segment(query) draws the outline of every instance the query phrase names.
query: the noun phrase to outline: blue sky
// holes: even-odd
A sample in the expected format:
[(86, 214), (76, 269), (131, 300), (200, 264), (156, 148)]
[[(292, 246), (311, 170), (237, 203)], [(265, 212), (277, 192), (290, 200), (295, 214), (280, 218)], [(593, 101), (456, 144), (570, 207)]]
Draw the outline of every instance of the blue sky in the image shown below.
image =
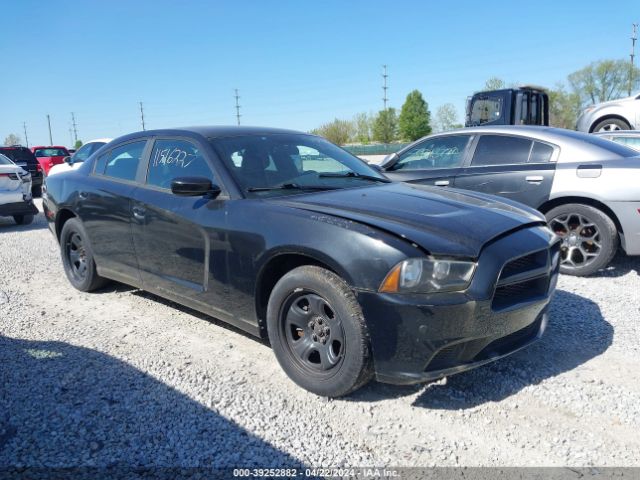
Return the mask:
[(24, 141), (22, 123), (26, 121), (30, 144), (48, 144), (46, 114), (51, 115), (54, 144), (70, 144), (70, 112), (75, 112), (80, 139), (114, 136), (141, 130), (138, 101), (143, 101), (147, 129), (200, 124), (235, 124), (234, 89), (239, 88), (243, 124), (275, 126), (307, 130), (334, 118), (350, 118), (356, 113), (377, 111), (382, 107), (381, 66), (388, 63), (390, 105), (399, 108), (409, 90), (420, 89), (433, 112), (443, 103), (454, 103), (461, 118), (466, 97), (495, 75), (507, 81), (551, 86), (592, 61), (605, 58), (629, 58), (631, 23), (640, 21), (638, 0), (624, 0), (608, 4), (591, 0), (539, 1), (527, 4), (509, 1), (291, 1), (134, 1), (55, 1), (20, 0), (4, 2), (0, 54), (5, 69), (0, 80), (0, 142), (10, 133), (19, 134)]

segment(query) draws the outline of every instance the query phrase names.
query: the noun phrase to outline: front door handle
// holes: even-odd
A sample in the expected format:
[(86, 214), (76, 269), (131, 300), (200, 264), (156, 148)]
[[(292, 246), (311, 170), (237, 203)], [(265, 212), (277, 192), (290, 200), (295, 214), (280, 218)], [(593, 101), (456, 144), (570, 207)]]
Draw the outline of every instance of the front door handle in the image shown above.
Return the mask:
[(439, 181), (435, 181), (434, 184), (436, 186), (449, 186), (450, 182), (447, 180), (437, 180)]
[(544, 179), (544, 177), (542, 176), (528, 176), (525, 178), (528, 183), (538, 184), (542, 182)]

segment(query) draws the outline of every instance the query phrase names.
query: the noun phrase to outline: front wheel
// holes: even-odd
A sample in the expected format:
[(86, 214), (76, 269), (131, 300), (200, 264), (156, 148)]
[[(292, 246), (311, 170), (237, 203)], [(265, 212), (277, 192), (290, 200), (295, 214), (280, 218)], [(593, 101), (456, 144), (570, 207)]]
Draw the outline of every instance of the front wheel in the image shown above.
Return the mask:
[(560, 273), (578, 276), (587, 276), (608, 265), (615, 255), (618, 245), (618, 236), (616, 227), (612, 219), (600, 210), (588, 205), (578, 204), (567, 204), (556, 207), (546, 213), (547, 222), (552, 230), (562, 238)]
[(622, 130), (630, 130), (631, 126), (623, 120), (615, 118), (606, 119), (601, 121), (594, 127), (593, 132), (608, 132)]
[(61, 255), (66, 276), (72, 285), (78, 290), (88, 292), (99, 288), (105, 285), (108, 281), (98, 275), (90, 243), (85, 230), (81, 222), (77, 218), (72, 218), (65, 223), (61, 231), (60, 240)]
[(322, 396), (337, 397), (349, 394), (367, 383), (373, 375), (368, 332), (361, 309), (353, 293), (343, 279), (328, 270), (314, 266), (302, 266), (291, 271), (281, 278), (272, 291), (267, 308), (267, 324), (270, 342), (279, 363), (287, 375), (302, 388)]

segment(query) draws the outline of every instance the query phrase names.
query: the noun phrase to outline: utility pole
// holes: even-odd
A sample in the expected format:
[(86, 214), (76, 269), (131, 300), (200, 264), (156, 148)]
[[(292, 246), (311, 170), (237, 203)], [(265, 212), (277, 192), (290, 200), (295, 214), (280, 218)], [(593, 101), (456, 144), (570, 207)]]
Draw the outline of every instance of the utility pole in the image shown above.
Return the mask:
[(73, 135), (73, 130), (70, 125), (69, 129), (70, 141), (71, 148), (75, 147), (74, 146)]
[(49, 134), (50, 141), (49, 145), (53, 145), (51, 129), (50, 116), (48, 113), (46, 116), (47, 118)]
[(143, 104), (141, 101), (139, 102), (141, 117), (142, 129), (143, 131), (147, 129), (145, 127), (144, 114), (143, 108)]
[(240, 96), (238, 94), (238, 89), (235, 89), (235, 106), (236, 112), (237, 124), (239, 127), (240, 123), (240, 116), (241, 118), (239, 101)]
[(383, 108), (386, 112), (388, 99), (387, 96), (387, 92), (388, 88), (387, 83), (387, 65), (383, 65), (383, 71), (382, 75), (383, 79)]
[(76, 142), (77, 143), (78, 138), (77, 133), (77, 127), (75, 119), (75, 115), (74, 112), (71, 112), (72, 124), (73, 131), (74, 137), (74, 141), (75, 141), (74, 145), (73, 145), (74, 147)]
[(29, 147), (28, 135), (27, 134), (26, 122), (23, 122), (23, 126), (25, 138), (26, 146)]
[(632, 34), (631, 39), (632, 43), (631, 47), (630, 60), (629, 82), (628, 89), (628, 94), (630, 97), (632, 93), (633, 83), (634, 64), (635, 50), (635, 45), (637, 38), (637, 30), (638, 24), (633, 22), (632, 27)]

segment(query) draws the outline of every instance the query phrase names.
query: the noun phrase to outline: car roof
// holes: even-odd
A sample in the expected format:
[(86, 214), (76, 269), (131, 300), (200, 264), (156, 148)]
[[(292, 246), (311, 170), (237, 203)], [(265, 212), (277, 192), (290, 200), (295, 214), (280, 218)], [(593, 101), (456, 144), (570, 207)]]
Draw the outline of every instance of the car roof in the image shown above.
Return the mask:
[(186, 135), (191, 136), (196, 135), (209, 139), (227, 137), (251, 135), (288, 134), (295, 134), (312, 135), (307, 133), (293, 130), (269, 127), (245, 126), (194, 126), (190, 127), (180, 127), (164, 129), (148, 130), (135, 132), (118, 138), (117, 141), (124, 141), (142, 137), (153, 136), (175, 136)]

